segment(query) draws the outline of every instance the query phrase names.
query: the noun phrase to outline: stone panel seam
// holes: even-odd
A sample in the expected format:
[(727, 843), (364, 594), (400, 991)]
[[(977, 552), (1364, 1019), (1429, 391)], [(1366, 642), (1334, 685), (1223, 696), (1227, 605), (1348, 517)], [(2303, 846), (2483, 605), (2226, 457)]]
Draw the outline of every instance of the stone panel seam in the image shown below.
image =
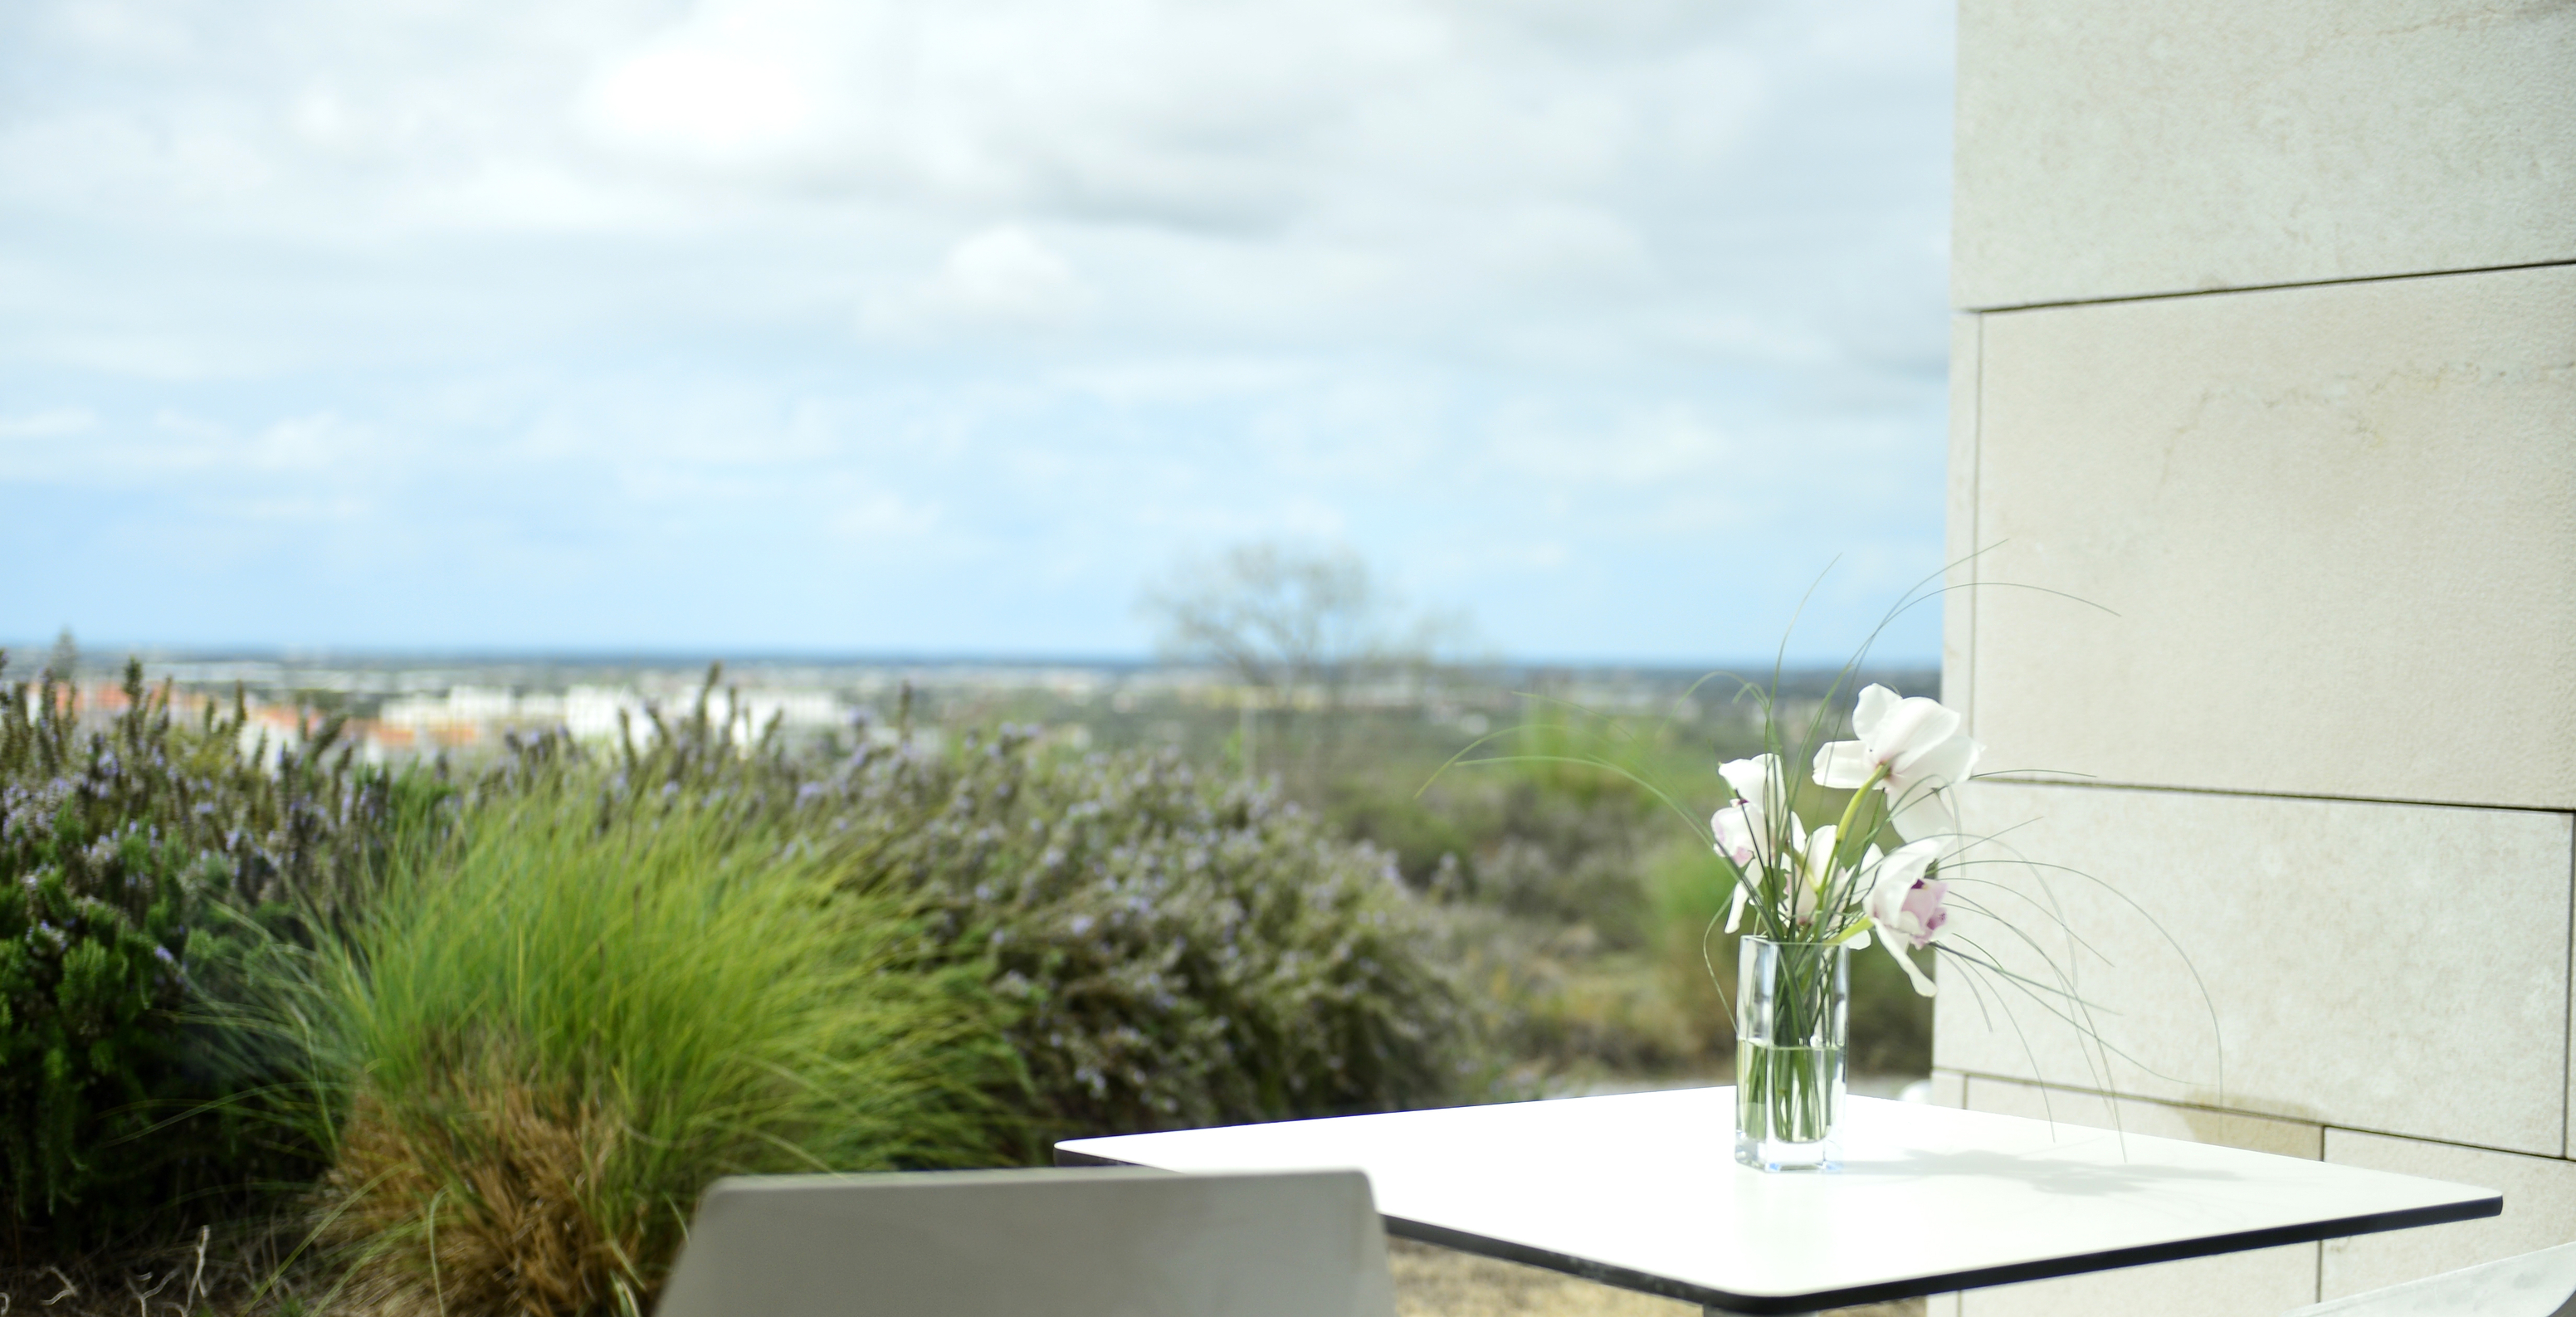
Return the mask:
[(2569, 1162), (2568, 1158), (2545, 1152), (2535, 1152), (2525, 1148), (2500, 1147), (2426, 1135), (2340, 1124), (2327, 1123), (2319, 1127), (2324, 1134), (2347, 1133), (2474, 1152), (2488, 1153), (2540, 1161)]
[(2197, 1111), (2311, 1127), (2320, 1131), (2320, 1140), (2326, 1132), (2344, 1132), (2537, 1159), (2569, 1161), (2567, 1156), (2523, 1148), (2501, 1147), (2408, 1132), (2309, 1119), (2275, 1113), (2078, 1086), (2021, 1076), (1946, 1067), (1937, 1067), (1961, 1075), (1965, 1081), (1983, 1081), (2045, 1089), (2069, 1095), (2145, 1103), (2180, 1110)]
[(2042, 1088), (2069, 1095), (2146, 1103), (2169, 1108), (2243, 1117), (2311, 1127), (2321, 1130), (2332, 1127), (2321, 1121), (2252, 1110), (2074, 1085), (2013, 1075), (1940, 1066), (1935, 1068), (1961, 1075), (1965, 1079), (2017, 1085), (2023, 1087)]
[(2349, 795), (2205, 787), (2095, 779), (2077, 780), (2024, 776), (2010, 771), (1975, 775), (1976, 782), (2018, 786), (2128, 791), (2251, 798), (2491, 811), (2505, 811), (2576, 816), (2576, 810), (2567, 805), (2538, 805)]
[(2576, 1112), (2569, 1111), (2571, 1090), (2576, 1090), (2576, 824), (2572, 824), (2570, 844), (2569, 903), (2569, 1000), (2563, 1011), (2568, 1050), (2564, 1057), (2570, 1080), (2562, 1086), (2562, 1140), (2560, 1157), (2565, 1158), (2576, 1153), (2576, 1147), (2571, 1147), (2570, 1122), (2576, 1120)]
[[(1971, 385), (1973, 398), (1969, 440), (1970, 470), (1970, 549), (1973, 554), (1982, 554), (1982, 428), (1986, 410), (1983, 392), (1983, 369), (1987, 354), (1984, 340), (1985, 316), (1981, 313), (1974, 315), (1975, 360)], [(1974, 558), (1970, 563), (1967, 638), (1968, 685), (1967, 714), (1970, 730), (1974, 727), (1974, 716), (1981, 703), (1977, 695), (1978, 672), (1978, 631), (1981, 591), (1977, 586), (1983, 576), (1981, 566)]]
[(1959, 307), (1954, 309), (1982, 315), (2076, 307), (2197, 298), (2300, 289), (2331, 287), (2526, 270), (2561, 268), (2576, 265), (2576, 259), (2557, 259), (2509, 264), (2407, 272), (2328, 279), (2117, 295), (2104, 297)]

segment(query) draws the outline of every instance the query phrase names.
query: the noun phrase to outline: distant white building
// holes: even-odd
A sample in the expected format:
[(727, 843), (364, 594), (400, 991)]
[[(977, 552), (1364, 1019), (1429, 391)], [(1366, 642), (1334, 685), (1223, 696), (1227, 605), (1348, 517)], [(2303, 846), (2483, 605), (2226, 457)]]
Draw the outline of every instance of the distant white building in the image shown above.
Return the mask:
[(574, 739), (585, 741), (610, 740), (619, 736), (621, 711), (626, 715), (639, 739), (650, 737), (650, 722), (644, 715), (644, 701), (633, 690), (620, 687), (574, 686), (561, 697), (557, 721)]

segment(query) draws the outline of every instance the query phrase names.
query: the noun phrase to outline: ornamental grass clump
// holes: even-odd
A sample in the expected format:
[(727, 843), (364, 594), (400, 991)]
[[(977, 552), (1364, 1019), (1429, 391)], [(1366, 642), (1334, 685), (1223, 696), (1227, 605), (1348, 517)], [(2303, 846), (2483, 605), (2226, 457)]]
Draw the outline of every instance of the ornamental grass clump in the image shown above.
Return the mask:
[(700, 1191), (721, 1174), (969, 1165), (994, 1161), (1008, 1134), (992, 1096), (1008, 1082), (1009, 1064), (974, 978), (924, 967), (914, 955), (913, 914), (898, 897), (841, 882), (829, 853), (675, 793), (659, 806), (603, 811), (600, 794), (573, 776), (491, 799), (462, 818), (456, 836), (400, 865), (343, 950), (326, 948), (308, 969), (302, 999), (280, 1017), (304, 1030), (334, 1163), (321, 1188), (321, 1239), (344, 1250), (349, 1298), (379, 1313), (557, 1315), (646, 1312), (662, 1282)]
[(684, 798), (741, 825), (802, 837), (835, 857), (845, 886), (918, 903), (917, 953), (987, 982), (1029, 1086), (1017, 1101), (1029, 1119), (1021, 1156), (1043, 1162), (1052, 1138), (1441, 1105), (1477, 1091), (1486, 1075), (1475, 1019), (1387, 852), (1336, 838), (1326, 821), (1267, 787), (1197, 770), (1172, 751), (1068, 754), (1021, 728), (962, 736), (945, 748), (864, 728), (854, 748), (788, 749), (774, 733), (709, 720), (714, 675), (691, 713), (652, 716), (652, 738), (602, 765), (559, 737), (523, 743), (499, 777), (508, 782), (591, 781), (604, 813), (647, 812)]

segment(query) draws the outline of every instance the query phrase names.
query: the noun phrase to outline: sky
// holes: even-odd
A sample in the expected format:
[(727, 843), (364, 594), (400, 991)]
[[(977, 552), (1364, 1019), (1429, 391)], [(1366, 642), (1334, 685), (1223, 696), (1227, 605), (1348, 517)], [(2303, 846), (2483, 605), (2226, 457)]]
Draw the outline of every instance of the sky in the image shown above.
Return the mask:
[[(1076, 656), (1145, 654), (1156, 637), (1139, 597), (1188, 563), (1251, 540), (1357, 551), (1396, 597), (1467, 618), (1476, 646), (1510, 658), (1684, 664), (1770, 653), (1812, 587), (1790, 654), (1837, 661), (1941, 556), (1951, 37), (1947, 0), (383, 0), (11, 0), (0, 17), (0, 636), (162, 646)], [(1937, 658), (1937, 603), (1900, 618), (1876, 651), (1893, 662)]]

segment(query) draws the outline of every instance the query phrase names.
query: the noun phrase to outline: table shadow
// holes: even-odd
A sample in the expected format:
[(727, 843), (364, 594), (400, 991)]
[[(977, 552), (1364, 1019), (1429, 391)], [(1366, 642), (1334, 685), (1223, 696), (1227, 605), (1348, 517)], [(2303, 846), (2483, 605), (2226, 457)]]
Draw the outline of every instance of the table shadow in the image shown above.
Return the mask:
[(2041, 1154), (2019, 1154), (1979, 1150), (1944, 1152), (1913, 1152), (1896, 1159), (1843, 1162), (1839, 1174), (1845, 1179), (1877, 1177), (1913, 1179), (1973, 1176), (2017, 1182), (2044, 1193), (2088, 1197), (2108, 1197), (2147, 1188), (2173, 1184), (2243, 1182), (2244, 1176), (2215, 1168), (2061, 1160)]

